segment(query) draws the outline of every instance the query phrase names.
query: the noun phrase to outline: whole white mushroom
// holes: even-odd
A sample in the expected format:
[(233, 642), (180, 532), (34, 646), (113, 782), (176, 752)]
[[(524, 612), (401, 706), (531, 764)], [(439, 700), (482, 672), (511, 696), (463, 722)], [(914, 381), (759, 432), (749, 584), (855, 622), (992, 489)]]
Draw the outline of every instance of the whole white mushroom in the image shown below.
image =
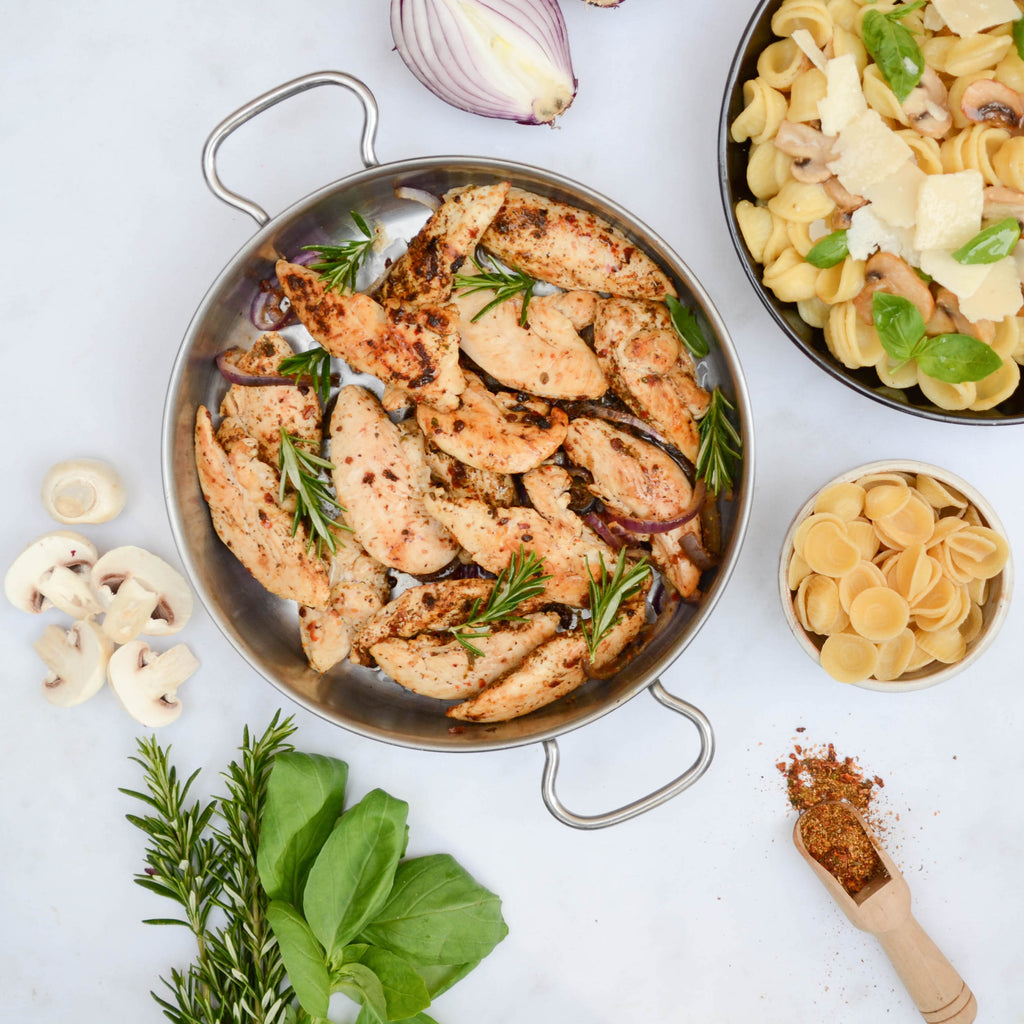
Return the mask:
[(126, 502), (126, 492), (119, 474), (108, 462), (95, 459), (73, 459), (56, 463), (47, 473), (42, 483), (41, 496), (45, 508), (56, 521), (66, 524), (97, 523), (107, 522), (119, 514)]

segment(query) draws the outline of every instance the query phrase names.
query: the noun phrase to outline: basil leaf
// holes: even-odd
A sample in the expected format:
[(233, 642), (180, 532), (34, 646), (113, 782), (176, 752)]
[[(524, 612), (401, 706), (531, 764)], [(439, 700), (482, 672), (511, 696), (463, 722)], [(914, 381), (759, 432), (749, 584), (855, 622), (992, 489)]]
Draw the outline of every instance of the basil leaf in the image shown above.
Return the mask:
[(981, 380), (1000, 368), (1003, 359), (987, 345), (968, 335), (952, 333), (922, 339), (914, 355), (920, 370), (937, 380), (947, 383), (960, 383)]
[(371, 969), (360, 963), (344, 964), (334, 975), (332, 989), (337, 992), (342, 992), (363, 1006), (357, 1020), (381, 1024), (388, 1020), (387, 1007), (383, 987), (380, 980)]
[(312, 1016), (323, 1018), (327, 1016), (331, 985), (323, 950), (301, 915), (289, 904), (279, 900), (272, 900), (267, 907), (266, 916), (273, 930), (289, 980), (303, 1009)]
[(377, 788), (344, 813), (323, 845), (309, 872), (303, 896), (302, 910), (313, 932), (333, 959), (339, 952), (380, 909), (392, 888), (396, 869), (405, 849), (408, 805)]
[(474, 960), (463, 964), (455, 965), (418, 965), (416, 969), (423, 979), (431, 998), (435, 998), (455, 984), (471, 972), (479, 964), (481, 960)]
[(385, 905), (361, 933), (360, 939), (391, 950), (416, 966), (461, 964), (483, 959), (509, 932), (500, 911), (500, 899), (475, 881), (450, 855), (440, 854), (411, 859), (402, 863), (395, 874), (394, 885)]
[(1021, 226), (1015, 217), (1008, 217), (1003, 220), (991, 225), (980, 232), (952, 254), (954, 259), (964, 265), (988, 264), (993, 263), (1011, 254), (1020, 239)]
[(913, 357), (915, 346), (925, 333), (925, 321), (916, 306), (906, 298), (877, 290), (872, 296), (873, 320), (883, 348), (895, 361), (904, 362)]
[(1024, 18), (1019, 18), (1013, 23), (1012, 36), (1019, 57), (1024, 61)]
[(836, 265), (844, 260), (849, 254), (846, 229), (835, 231), (819, 240), (808, 252), (804, 258), (811, 265), (821, 269), (826, 269)]
[(270, 898), (284, 900), (297, 907), (301, 905), (303, 888), (311, 865), (342, 811), (348, 769), (345, 763), (332, 758), (287, 751), (276, 756), (268, 781), (266, 805), (261, 826), (257, 854), (257, 865), (261, 883)]
[(902, 103), (919, 82), (926, 66), (922, 52), (911, 32), (897, 20), (918, 8), (921, 4), (909, 4), (888, 13), (883, 13), (873, 10), (866, 13), (862, 21), (862, 38), (866, 49), (879, 68), (896, 97)]
[(387, 1020), (401, 1020), (411, 1017), (430, 1005), (431, 997), (424, 979), (413, 966), (397, 955), (382, 948), (366, 944), (352, 944), (343, 950), (344, 963), (360, 963), (369, 968), (380, 981), (386, 1005)]
[(692, 356), (699, 359), (708, 355), (710, 346), (693, 312), (681, 304), (679, 300), (673, 296), (665, 295), (665, 302), (669, 310), (672, 324), (676, 332)]

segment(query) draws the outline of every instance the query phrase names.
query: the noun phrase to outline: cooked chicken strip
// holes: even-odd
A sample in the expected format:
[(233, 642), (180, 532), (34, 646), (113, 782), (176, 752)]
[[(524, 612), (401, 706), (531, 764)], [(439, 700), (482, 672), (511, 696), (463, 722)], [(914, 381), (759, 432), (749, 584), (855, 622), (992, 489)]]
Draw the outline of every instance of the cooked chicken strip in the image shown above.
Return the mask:
[(699, 444), (698, 420), (706, 413), (711, 396), (697, 383), (694, 363), (672, 327), (668, 310), (664, 304), (627, 299), (613, 298), (599, 302), (594, 327), (595, 351), (614, 392), (641, 418), (658, 430), (692, 462), (696, 461)]
[(404, 306), (390, 299), (382, 305), (363, 293), (343, 293), (325, 288), (316, 271), (281, 260), (277, 265), (278, 278), (299, 319), (316, 341), (334, 356), (342, 359), (357, 371), (373, 374), (391, 388), (405, 390), (413, 401), (429, 401), (439, 408), (452, 408), (465, 385), (458, 363), (457, 315), (453, 307), (436, 305)]
[(605, 220), (589, 212), (540, 195), (512, 187), (505, 202), (483, 236), (482, 245), (508, 266), (564, 289), (582, 289), (640, 298), (660, 299), (666, 294), (676, 295), (674, 287), (663, 271), (629, 239)]
[(209, 505), (214, 528), (219, 537), (264, 588), (279, 597), (295, 600), (314, 608), (325, 608), (330, 600), (328, 574), (325, 563), (308, 549), (308, 536), (302, 523), (293, 534), (293, 509), (278, 504), (279, 479), (276, 472), (258, 458), (256, 442), (246, 433), (237, 420), (225, 419), (215, 437), (210, 411), (201, 405), (197, 411), (195, 434), (196, 465), (202, 491)]
[[(587, 679), (588, 653), (586, 642), (580, 630), (575, 629), (554, 636), (533, 650), (518, 667), (508, 672), (477, 696), (447, 710), (446, 715), (454, 719), (477, 722), (499, 722), (521, 717), (551, 703), (579, 687)], [(623, 604), (618, 620), (598, 646), (592, 664), (595, 669), (610, 664), (639, 633), (645, 622), (645, 591)]]
[(491, 393), (476, 374), (466, 372), (467, 386), (459, 398), (459, 406), (448, 413), (421, 404), (416, 411), (417, 420), (424, 435), (436, 446), (467, 465), (479, 469), (508, 474), (523, 473), (539, 465), (561, 446), (568, 424), (568, 418), (564, 411), (541, 400), (504, 392)]
[(390, 638), (374, 645), (370, 652), (380, 668), (393, 680), (413, 692), (440, 699), (463, 699), (475, 695), (500, 676), (519, 665), (529, 652), (556, 633), (559, 621), (558, 613), (549, 612), (524, 616), (527, 622), (495, 624), (490, 636), (473, 638), (472, 643), (482, 652), (482, 656), (474, 656), (452, 636), (422, 634), (410, 639)]
[(415, 575), (435, 572), (448, 563), (458, 551), (458, 545), (444, 527), (425, 510), (423, 490), (429, 485), (430, 473), (425, 463), (415, 459), (415, 446), (403, 445), (400, 433), (371, 392), (354, 384), (340, 388), (330, 423), (331, 454), (335, 491), (346, 521), (365, 550), (383, 564)]
[(574, 290), (572, 291), (560, 291), (549, 295), (537, 296), (531, 300), (534, 305), (534, 310), (538, 306), (543, 310), (550, 306), (569, 319), (576, 331), (580, 331), (594, 322), (600, 297), (596, 292)]
[[(673, 459), (660, 449), (600, 420), (582, 417), (571, 421), (564, 448), (574, 463), (589, 470), (593, 478), (590, 490), (614, 512), (633, 518), (652, 521), (667, 521), (682, 515), (691, 503), (692, 489), (683, 471)], [(652, 558), (683, 598), (694, 596), (699, 585), (701, 572), (687, 557), (681, 543), (682, 537), (689, 532), (700, 539), (700, 518), (696, 516), (670, 532), (651, 534)]]
[(406, 252), (394, 263), (381, 287), (381, 299), (393, 298), (402, 302), (445, 303), (450, 296), (454, 276), (477, 244), (482, 234), (501, 206), (509, 190), (509, 182), (494, 185), (473, 187), (449, 192), (441, 205), (412, 240)]
[(577, 332), (571, 320), (554, 304), (535, 297), (528, 305), (529, 326), (525, 328), (519, 324), (522, 307), (521, 297), (511, 298), (486, 313), (474, 323), (473, 319), (494, 296), (490, 291), (459, 295), (453, 300), (461, 315), (459, 329), (461, 349), (485, 371), (505, 385), (543, 397), (554, 399), (584, 399), (601, 397), (607, 389), (608, 384), (595, 354)]

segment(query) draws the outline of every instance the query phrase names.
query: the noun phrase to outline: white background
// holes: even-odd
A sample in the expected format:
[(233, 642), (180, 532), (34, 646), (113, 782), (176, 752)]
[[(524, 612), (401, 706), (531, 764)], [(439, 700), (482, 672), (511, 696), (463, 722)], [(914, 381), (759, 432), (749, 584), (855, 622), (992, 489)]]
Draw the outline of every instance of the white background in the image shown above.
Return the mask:
[[(103, 456), (120, 467), (131, 495), (121, 518), (87, 531), (101, 548), (138, 543), (176, 562), (160, 484), (160, 414), (172, 362), (190, 318), (209, 284), (255, 229), (251, 220), (213, 199), (200, 177), (200, 147), (217, 121), (268, 88), (311, 70), (343, 69), (365, 80), (380, 102), (379, 159), (448, 154), (492, 156), (536, 164), (585, 183), (625, 206), (669, 242), (707, 288), (733, 336), (751, 393), (758, 447), (753, 515), (738, 569), (710, 621), (662, 681), (706, 711), (719, 744), (711, 770), (694, 788), (638, 820), (598, 832), (577, 832), (552, 819), (540, 800), (541, 747), (472, 754), (437, 754), (397, 748), (347, 733), (290, 704), (241, 660), (200, 608), (182, 635), (203, 665), (182, 691), (186, 712), (160, 735), (183, 773), (201, 766), (207, 792), (239, 744), (244, 723), (260, 732), (278, 706), (296, 715), (298, 746), (348, 760), (353, 798), (378, 785), (410, 802), (411, 853), (450, 852), (502, 898), (510, 935), (481, 967), (432, 1006), (442, 1024), (674, 1021), (732, 1024), (909, 1023), (920, 1017), (874, 940), (852, 929), (792, 847), (793, 817), (776, 764), (799, 742), (830, 743), (884, 779), (890, 850), (910, 881), (917, 916), (977, 994), (982, 1022), (1024, 1022), (1021, 684), (1018, 649), (1024, 602), (1014, 605), (1000, 639), (975, 666), (939, 688), (897, 696), (834, 684), (801, 651), (787, 631), (774, 587), (779, 546), (790, 517), (813, 489), (838, 472), (879, 457), (923, 458), (964, 476), (990, 499), (1024, 553), (1020, 427), (948, 427), (887, 410), (826, 377), (784, 338), (756, 299), (730, 245), (716, 185), (716, 135), (721, 89), (752, 0), (630, 0), (610, 11), (562, 0), (580, 86), (576, 102), (556, 130), (488, 120), (446, 107), (418, 84), (392, 49), (385, 0), (55, 3), (5, 4), (0, 116), (4, 348), (2, 476), (6, 498), (0, 560), (6, 566), (26, 542), (53, 527), (37, 498), (44, 470), (67, 456)], [(0, 703), (0, 985), (4, 1019), (45, 1023), (162, 1020), (148, 991), (192, 953), (186, 933), (139, 923), (172, 909), (130, 881), (142, 864), (143, 838), (123, 817), (133, 806), (117, 789), (141, 782), (131, 756), (138, 731), (107, 690), (76, 710), (52, 708), (39, 692), (43, 670), (30, 646), (46, 624), (3, 604)], [(339, 90), (315, 90), (249, 125), (223, 147), (222, 178), (275, 213), (320, 186), (359, 169), (356, 102)], [(592, 726), (562, 737), (561, 797), (587, 814), (613, 807), (674, 777), (693, 757), (691, 730), (644, 694)]]

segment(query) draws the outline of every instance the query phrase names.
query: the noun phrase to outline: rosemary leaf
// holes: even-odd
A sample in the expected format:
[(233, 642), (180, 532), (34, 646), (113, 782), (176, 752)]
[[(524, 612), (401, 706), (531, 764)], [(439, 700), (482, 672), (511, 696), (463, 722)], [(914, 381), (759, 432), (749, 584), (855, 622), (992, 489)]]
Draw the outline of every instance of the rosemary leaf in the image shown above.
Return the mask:
[(519, 320), (520, 325), (525, 327), (528, 321), (528, 306), (536, 284), (536, 280), (520, 272), (502, 270), (492, 258), (488, 257), (490, 268), (485, 268), (474, 254), (472, 261), (480, 273), (473, 275), (455, 275), (454, 288), (467, 294), (473, 294), (482, 291), (494, 291), (495, 297), (473, 316), (471, 322), (476, 322), (492, 309), (519, 294), (523, 296)]
[(326, 405), (329, 399), (332, 382), (331, 365), (331, 355), (322, 347), (318, 346), (282, 359), (277, 370), (282, 376), (293, 377), (298, 381), (308, 377), (322, 405)]
[(365, 220), (355, 211), (350, 211), (350, 215), (363, 237), (347, 240), (338, 245), (306, 245), (303, 250), (318, 252), (320, 259), (310, 265), (310, 269), (318, 272), (321, 280), (329, 290), (345, 292), (355, 291), (358, 274), (374, 243), (375, 237)]
[(697, 476), (704, 479), (708, 488), (716, 495), (730, 492), (733, 486), (733, 471), (735, 463), (740, 457), (742, 442), (739, 434), (728, 415), (735, 409), (719, 388), (715, 386), (707, 411), (699, 424), (700, 441), (696, 465)]
[(622, 604), (638, 592), (651, 571), (645, 557), (628, 568), (625, 547), (619, 553), (614, 570), (609, 574), (602, 555), (600, 559), (600, 576), (595, 580), (588, 563), (590, 619), (582, 624), (583, 634), (592, 660), (601, 641), (608, 635), (618, 619)]

